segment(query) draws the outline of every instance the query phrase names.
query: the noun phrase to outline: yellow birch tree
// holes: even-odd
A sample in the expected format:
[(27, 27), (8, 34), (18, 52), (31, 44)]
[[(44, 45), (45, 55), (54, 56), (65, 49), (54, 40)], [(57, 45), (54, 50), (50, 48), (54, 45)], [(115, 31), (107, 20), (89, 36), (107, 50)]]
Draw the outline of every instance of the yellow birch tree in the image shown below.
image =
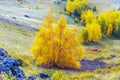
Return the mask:
[(32, 46), (32, 52), (36, 57), (37, 64), (44, 65), (48, 67), (58, 67), (64, 69), (79, 69), (80, 67), (80, 62), (76, 60), (80, 59), (80, 58), (83, 54), (83, 50), (81, 44), (79, 42), (77, 34), (77, 30), (74, 28), (67, 28), (67, 24), (66, 20), (64, 16), (61, 16), (59, 20), (58, 21), (56, 26), (53, 26), (52, 24), (54, 20), (54, 18), (50, 17), (45, 18), (43, 21), (44, 25), (41, 25), (44, 27), (41, 27), (39, 32), (36, 33), (35, 40)]
[(87, 24), (86, 27), (82, 28), (80, 32), (80, 41), (83, 43), (96, 42), (97, 42), (102, 38), (102, 34), (100, 25), (95, 21), (94, 20), (91, 24)]

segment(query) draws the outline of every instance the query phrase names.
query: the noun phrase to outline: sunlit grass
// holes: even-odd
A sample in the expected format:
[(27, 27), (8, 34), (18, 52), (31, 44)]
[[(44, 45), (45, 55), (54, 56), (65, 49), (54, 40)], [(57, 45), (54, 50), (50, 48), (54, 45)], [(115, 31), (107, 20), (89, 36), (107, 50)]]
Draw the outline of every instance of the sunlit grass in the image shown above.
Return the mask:
[[(0, 23), (0, 47), (1, 47), (8, 51), (9, 55), (17, 59), (22, 59), (24, 63), (22, 67), (21, 67), (27, 75), (35, 75), (41, 72), (43, 72), (47, 73), (51, 75), (55, 73), (57, 71), (61, 71), (58, 69), (48, 69), (40, 67), (38, 67), (35, 63), (35, 59), (31, 52), (31, 46), (33, 42), (34, 38), (34, 32), (24, 30), (16, 26), (13, 26), (9, 24), (4, 23)], [(103, 39), (98, 43), (100, 44), (95, 44), (83, 45), (84, 47), (85, 53), (86, 54), (82, 57), (86, 59), (94, 60), (98, 58), (103, 58), (103, 61), (109, 64), (116, 63), (116, 64), (120, 64), (120, 60), (119, 48), (120, 40), (107, 39)], [(114, 67), (102, 69), (98, 69), (93, 72), (86, 72), (72, 71), (68, 71), (64, 70), (69, 77), (70, 78), (80, 78), (78, 79), (70, 79), (73, 80), (78, 80), (84, 78), (82, 79), (91, 80), (95, 80), (93, 79), (102, 80), (119, 80), (120, 78), (120, 67), (118, 66), (116, 66)], [(100, 50), (101, 52), (90, 51), (94, 48), (96, 48)], [(111, 59), (108, 57), (113, 54), (117, 56), (117, 57)]]
[[(28, 31), (27, 31), (16, 26), (12, 26), (12, 25), (5, 23), (1, 23), (0, 21), (0, 47), (1, 47), (8, 51), (8, 54), (13, 57), (17, 59), (19, 59), (23, 60), (23, 67), (26, 73), (27, 71), (28, 75), (30, 73), (35, 73), (37, 70), (35, 72), (34, 67), (31, 68), (32, 65), (33, 67), (32, 61), (34, 60), (34, 57), (31, 53), (31, 46), (33, 42), (34, 36), (34, 32)], [(30, 65), (30, 69), (29, 67)], [(31, 71), (32, 70), (34, 71)]]
[(0, 23), (0, 47), (2, 47), (9, 52), (10, 55), (18, 53), (19, 54), (27, 54), (31, 55), (30, 52), (31, 45), (33, 41), (34, 37), (34, 33), (29, 31), (24, 30), (18, 27), (13, 26), (9, 24), (4, 23)]

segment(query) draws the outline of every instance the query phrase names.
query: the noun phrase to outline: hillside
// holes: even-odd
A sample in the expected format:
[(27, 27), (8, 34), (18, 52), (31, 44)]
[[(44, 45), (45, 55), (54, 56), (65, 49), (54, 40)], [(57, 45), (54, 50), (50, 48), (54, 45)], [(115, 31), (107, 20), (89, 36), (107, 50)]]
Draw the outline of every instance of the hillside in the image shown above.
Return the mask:
[[(8, 52), (8, 55), (16, 59), (19, 59), (23, 61), (21, 66), (19, 67), (25, 72), (26, 76), (34, 75), (33, 76), (37, 77), (37, 80), (39, 80), (38, 75), (40, 73), (44, 73), (49, 74), (52, 80), (61, 80), (59, 79), (66, 80), (120, 80), (120, 40), (119, 38), (109, 37), (104, 36), (97, 42), (89, 42), (84, 44), (80, 43), (83, 48), (84, 52), (84, 55), (78, 60), (81, 64), (80, 69), (76, 70), (72, 69), (62, 69), (55, 66), (51, 68), (52, 67), (47, 67), (40, 65), (36, 64), (36, 59), (37, 61), (36, 55), (35, 56), (33, 52), (32, 54), (32, 48), (33, 44), (36, 39), (35, 35), (36, 36), (37, 32), (42, 31), (38, 29), (39, 27), (37, 26), (40, 26), (40, 29), (42, 29), (40, 25), (41, 25), (43, 26), (42, 21), (45, 17), (44, 16), (48, 13), (52, 12), (56, 15), (55, 20), (52, 24), (53, 32), (54, 33), (58, 34), (57, 33), (57, 32), (58, 31), (54, 32), (54, 27), (58, 26), (57, 20), (59, 23), (59, 19), (60, 15), (64, 15), (65, 16), (67, 21), (66, 26), (67, 24), (67, 29), (69, 32), (70, 29), (77, 28), (80, 30), (86, 26), (79, 22), (77, 24), (75, 21), (74, 13), (73, 15), (69, 15), (64, 12), (65, 4), (66, 6), (66, 1), (64, 1), (59, 4), (56, 3), (57, 0), (24, 0), (23, 3), (20, 2), (16, 0), (0, 0), (0, 48), (2, 48)], [(120, 1), (118, 0), (89, 0), (88, 5), (88, 6), (92, 8), (95, 6), (99, 8), (99, 10), (95, 12), (98, 14), (101, 12), (105, 12), (112, 9), (117, 11), (120, 7)], [(1, 75), (1, 69), (0, 72), (0, 80), (2, 76), (3, 80), (7, 80), (6, 74)], [(2, 62), (1, 55), (2, 52), (0, 52), (0, 67), (2, 70), (1, 66)], [(45, 52), (50, 51), (50, 49), (48, 50), (46, 47)], [(45, 29), (44, 29), (42, 30), (46, 30), (46, 35), (49, 30)], [(72, 32), (71, 33), (71, 34), (68, 32), (68, 36), (72, 34)], [(38, 9), (37, 10), (36, 5), (38, 5)], [(60, 24), (64, 24), (64, 19), (63, 21), (62, 19), (63, 23)], [(52, 25), (48, 24), (46, 25), (50, 26)], [(77, 32), (77, 35), (81, 34)], [(14, 80), (12, 77), (10, 80)], [(57, 40), (56, 38), (52, 40)], [(74, 46), (72, 42), (70, 43)], [(73, 30), (73, 31), (77, 31), (78, 30)], [(48, 43), (51, 39), (47, 39), (49, 40)], [(49, 20), (49, 16), (47, 19)], [(66, 32), (65, 34), (67, 34), (67, 30)]]

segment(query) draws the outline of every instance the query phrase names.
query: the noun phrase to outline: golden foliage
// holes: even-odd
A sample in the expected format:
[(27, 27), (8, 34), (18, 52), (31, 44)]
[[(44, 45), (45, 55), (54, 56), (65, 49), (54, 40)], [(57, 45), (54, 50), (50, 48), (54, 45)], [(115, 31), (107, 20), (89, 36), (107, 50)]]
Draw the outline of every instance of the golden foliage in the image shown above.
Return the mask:
[(67, 0), (66, 10), (69, 12), (73, 13), (75, 9), (75, 5), (71, 0)]
[(114, 28), (115, 30), (115, 27), (117, 27), (116, 23), (117, 25), (118, 21), (120, 21), (120, 11), (108, 10), (110, 11), (104, 12), (99, 13), (98, 17), (98, 21), (101, 26), (103, 34), (107, 35), (109, 38), (112, 34)]
[(55, 20), (54, 17), (48, 17), (48, 16), (43, 20), (43, 24), (42, 26), (44, 27), (40, 27), (40, 31), (36, 33), (35, 39), (34, 43), (32, 47), (32, 53), (36, 56), (37, 60), (38, 65), (39, 64), (42, 64), (49, 67), (53, 66), (57, 66), (57, 67), (65, 69), (65, 68), (68, 69), (79, 69), (80, 67), (80, 63), (76, 60), (79, 58), (83, 55), (83, 51), (82, 47), (79, 42), (77, 34), (77, 32), (76, 28), (67, 28), (66, 25), (67, 25), (66, 20), (64, 16), (61, 16), (57, 23), (57, 25), (55, 26), (52, 25), (53, 21)]
[(84, 24), (88, 24), (92, 23), (92, 21), (96, 20), (96, 13), (90, 10), (85, 10), (87, 11), (83, 11), (81, 17), (81, 23)]
[(88, 0), (76, 0), (70, 1), (72, 0), (67, 0), (66, 10), (71, 13), (72, 13), (76, 10), (79, 10), (77, 11), (82, 12), (83, 9), (84, 11), (85, 6), (89, 5), (88, 4)]
[[(119, 26), (120, 16), (120, 11), (110, 10), (106, 12), (102, 12), (98, 14), (98, 17), (96, 17), (96, 13), (92, 12), (94, 11), (87, 10), (85, 11), (83, 11), (81, 17), (81, 23), (86, 25), (87, 26), (89, 24), (93, 24), (93, 21), (95, 25), (96, 24), (95, 26), (98, 26), (97, 23), (98, 25), (98, 22), (101, 27), (102, 36), (104, 36), (111, 37), (111, 36), (119, 38), (120, 33), (119, 29), (120, 30)], [(87, 42), (87, 37), (85, 37), (86, 36), (87, 36), (86, 28), (85, 30), (84, 28), (81, 34), (83, 36), (84, 35), (84, 38), (83, 38), (82, 42)], [(89, 31), (92, 29), (90, 27), (88, 33), (90, 34), (88, 35), (92, 35)], [(100, 39), (98, 38), (97, 40), (97, 37), (94, 41), (98, 41)], [(89, 37), (89, 41), (92, 41), (94, 40), (91, 40), (92, 36), (90, 39), (90, 36)]]
[(48, 28), (52, 27), (52, 24), (55, 20), (55, 14), (49, 13), (47, 14), (46, 14), (42, 22), (42, 26), (46, 27), (50, 27)]
[(94, 42), (98, 42), (101, 38), (102, 37), (101, 28), (99, 24), (95, 21), (90, 24), (87, 24), (86, 27), (81, 30), (80, 35), (80, 39), (82, 43)]
[(81, 29), (80, 34), (80, 42), (83, 43), (88, 43), (88, 35), (89, 37), (88, 33), (88, 29), (85, 27)]

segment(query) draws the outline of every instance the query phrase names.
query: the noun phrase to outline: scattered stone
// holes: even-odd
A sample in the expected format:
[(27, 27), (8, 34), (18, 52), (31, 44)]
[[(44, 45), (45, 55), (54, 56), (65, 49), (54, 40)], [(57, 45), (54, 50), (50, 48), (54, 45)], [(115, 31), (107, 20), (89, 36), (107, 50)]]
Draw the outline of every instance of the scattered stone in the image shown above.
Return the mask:
[(8, 56), (8, 52), (6, 51), (2, 48), (0, 48), (0, 56), (7, 57)]
[(93, 48), (89, 50), (96, 52), (100, 52), (102, 51), (96, 48)]
[(11, 17), (14, 19), (16, 19), (16, 17)]
[(45, 73), (40, 73), (39, 76), (41, 79), (45, 79), (50, 78), (50, 75)]
[(27, 15), (23, 15), (25, 16), (24, 17), (29, 18), (31, 17)]
[(36, 78), (35, 77), (31, 75), (32, 76), (28, 76), (28, 80), (36, 80)]
[(19, 64), (19, 66), (22, 66), (23, 64), (23, 60), (21, 59), (17, 59), (17, 61)]
[(109, 56), (111, 57), (112, 58), (116, 57), (117, 56), (113, 54)]
[(117, 56), (113, 54), (111, 55), (106, 59), (111, 59)]

